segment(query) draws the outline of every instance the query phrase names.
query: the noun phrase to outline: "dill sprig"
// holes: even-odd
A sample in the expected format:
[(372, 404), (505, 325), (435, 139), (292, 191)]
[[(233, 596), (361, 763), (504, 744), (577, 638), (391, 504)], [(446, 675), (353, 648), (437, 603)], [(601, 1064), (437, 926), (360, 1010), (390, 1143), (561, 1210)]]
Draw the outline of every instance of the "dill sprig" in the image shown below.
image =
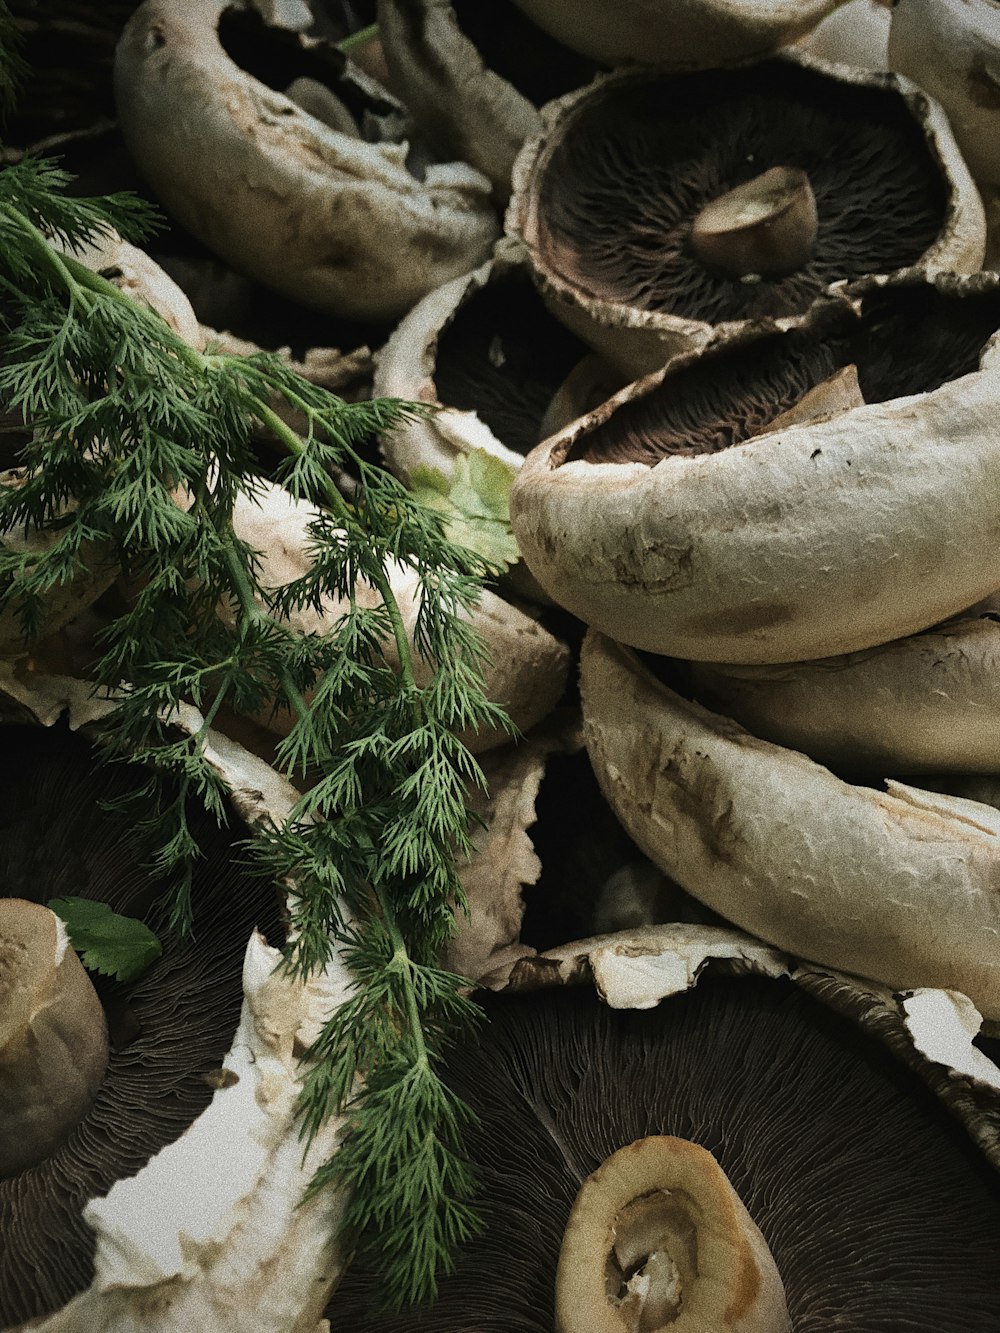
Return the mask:
[[(116, 701), (106, 742), (114, 754), (146, 762), (153, 776), (138, 796), (156, 847), (156, 867), (171, 880), (170, 915), (175, 930), (190, 924), (191, 865), (199, 853), (185, 817), (192, 796), (225, 821), (224, 789), (204, 754), (206, 734), (224, 704), (243, 712), (286, 707), (295, 723), (278, 748), (278, 767), (306, 789), (285, 823), (260, 830), (248, 845), (263, 871), (292, 885), (286, 969), (306, 977), (341, 949), (354, 975), (354, 994), (328, 1020), (305, 1059), (300, 1108), (306, 1141), (336, 1112), (348, 1117), (343, 1146), (314, 1176), (312, 1191), (333, 1183), (351, 1190), (346, 1227), (382, 1269), (386, 1300), (395, 1306), (432, 1298), (460, 1243), (476, 1226), (461, 1139), (469, 1114), (437, 1076), (441, 1052), (478, 1012), (437, 959), (464, 901), (455, 866), (468, 841), (466, 791), (483, 776), (454, 731), (505, 720), (482, 690), (483, 649), (467, 618), (491, 569), (481, 557), (446, 540), (440, 518), (360, 454), (362, 439), (420, 409), (391, 400), (348, 405), (264, 353), (245, 359), (194, 351), (159, 318), (72, 258), (71, 247), (112, 227), (134, 240), (150, 225), (149, 213), (128, 197), (85, 201), (64, 195), (65, 177), (52, 163), (28, 158), (0, 173), (0, 405), (19, 412), (31, 430), (19, 486), (0, 491), (0, 533), (24, 527), (51, 535), (45, 550), (0, 550), (0, 601), (16, 606), (28, 634), (38, 624), (47, 593), (83, 572), (96, 555), (118, 566), (134, 593), (128, 608), (103, 631), (94, 687)], [(288, 450), (280, 481), (312, 507), (309, 572), (277, 591), (261, 586), (257, 554), (233, 530), (234, 505), (260, 491), (250, 440), (255, 422), (269, 426)], [(306, 635), (290, 628), (287, 615), (333, 596), (347, 608), (327, 633)], [(408, 568), (420, 588), (413, 649), (389, 578), (393, 561)], [(181, 701), (195, 704), (205, 719), (197, 734), (179, 739), (168, 723)], [(360, 479), (349, 503), (330, 478), (344, 467)], [(273, 409), (277, 397), (296, 410), (305, 431), (294, 432)], [(355, 597), (363, 584), (380, 594), (374, 609)]]

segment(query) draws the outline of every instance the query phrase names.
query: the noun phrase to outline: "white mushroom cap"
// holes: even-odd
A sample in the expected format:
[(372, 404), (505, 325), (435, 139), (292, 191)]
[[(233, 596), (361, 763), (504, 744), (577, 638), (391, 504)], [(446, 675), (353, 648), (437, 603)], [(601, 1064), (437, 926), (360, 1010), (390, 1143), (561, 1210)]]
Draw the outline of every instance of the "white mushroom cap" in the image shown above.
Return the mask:
[(0, 898), (0, 1177), (16, 1174), (46, 1157), (65, 1138), (90, 1105), (105, 1074), (108, 1055), (108, 1040), (103, 1008), (83, 966), (71, 946), (63, 923), (44, 905), (15, 898)]
[(841, 4), (798, 43), (800, 48), (821, 59), (873, 70), (888, 70), (888, 36), (890, 24), (890, 0), (848, 0)]
[(395, 319), (432, 287), (483, 262), (498, 232), (486, 178), (464, 163), (431, 165), (422, 182), (406, 168), (406, 143), (371, 144), (329, 128), (285, 96), (246, 74), (223, 50), (216, 27), (230, 0), (190, 4), (169, 0), (146, 0), (124, 29), (116, 56), (115, 85), (121, 125), (131, 152), (166, 207), (197, 237), (237, 268), (310, 307), (362, 319)]
[(608, 65), (636, 61), (660, 64), (668, 68), (710, 67), (773, 50), (807, 31), (834, 8), (839, 0), (514, 0), (520, 9), (565, 45)]
[[(688, 359), (633, 385), (532, 452), (515, 480), (510, 501), (513, 532), (531, 572), (553, 599), (606, 634), (644, 650), (699, 660), (745, 663), (792, 662), (851, 652), (913, 633), (955, 614), (1000, 586), (1000, 559), (995, 502), (1000, 484), (1000, 445), (994, 428), (1000, 403), (1000, 381), (991, 362), (995, 336), (981, 354), (981, 368), (926, 392), (863, 405), (826, 420), (791, 425), (712, 453), (651, 454), (644, 462), (591, 462), (583, 455), (593, 442), (623, 439), (658, 434), (656, 395), (689, 370), (705, 377), (719, 361)], [(753, 349), (735, 342), (726, 353), (733, 368)], [(985, 278), (967, 281), (978, 293)], [(676, 420), (686, 422), (687, 398)]]
[(1000, 185), (1000, 11), (995, 0), (897, 0), (892, 15), (888, 46), (889, 66), (906, 75), (941, 103), (949, 118), (954, 135), (974, 177), (984, 183)]
[(795, 664), (756, 666), (692, 663), (692, 689), (704, 704), (735, 719), (758, 736), (804, 752), (821, 762), (856, 771), (911, 773), (923, 772), (996, 773), (1000, 770), (1000, 626), (993, 611), (988, 614), (967, 614), (929, 630), (866, 651)]
[(583, 644), (581, 683), (588, 751), (601, 785), (623, 825), (646, 854), (693, 895), (737, 925), (792, 954), (903, 989), (935, 987), (960, 991), (989, 1019), (1000, 1019), (1000, 816), (988, 806), (888, 782), (886, 791), (848, 785), (803, 755), (757, 739), (735, 723), (678, 697), (629, 651), (592, 631)]

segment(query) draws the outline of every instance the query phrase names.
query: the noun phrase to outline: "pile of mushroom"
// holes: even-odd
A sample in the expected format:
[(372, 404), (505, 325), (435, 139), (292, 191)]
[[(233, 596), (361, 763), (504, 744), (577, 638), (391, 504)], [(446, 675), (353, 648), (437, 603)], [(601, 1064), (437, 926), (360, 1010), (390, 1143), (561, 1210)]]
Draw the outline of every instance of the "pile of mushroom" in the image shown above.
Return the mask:
[[(351, 1264), (336, 1193), (299, 1203), (314, 1163), (336, 1149), (336, 1119), (303, 1157), (296, 1119), (297, 1057), (352, 984), (339, 956), (305, 987), (276, 973), (283, 909), (271, 885), (246, 886), (231, 834), (207, 850), (195, 903), (200, 929), (129, 990), (87, 977), (46, 902), (64, 893), (96, 896), (143, 917), (152, 910), (134, 832), (95, 805), (140, 783), (128, 767), (95, 778), (89, 748), (104, 706), (66, 675), (108, 610), (112, 573), (96, 552), (67, 595), (44, 606), (42, 644), (26, 645), (16, 607), (0, 615), (0, 699), (9, 768), (0, 837), (6, 899), (0, 900), (0, 1327), (66, 1333), (447, 1331), (451, 1333), (821, 1333), (975, 1333), (1000, 1325), (995, 1256), (1000, 1230), (1000, 816), (993, 802), (1000, 768), (1000, 518), (1000, 276), (983, 272), (994, 169), (1000, 51), (994, 0), (779, 0), (382, 0), (334, 5), (312, 0), (144, 0), (124, 23), (113, 75), (120, 135), (180, 244), (168, 276), (116, 239), (85, 261), (155, 307), (189, 343), (251, 354), (260, 341), (335, 386), (433, 406), (372, 446), (407, 486), (452, 485), (474, 458), (498, 468), (522, 565), (485, 592), (474, 619), (491, 647), (487, 689), (520, 729), (464, 735), (486, 774), (461, 875), (469, 903), (443, 960), (479, 988), (490, 1021), (450, 1056), (446, 1078), (480, 1118), (467, 1146), (483, 1186), (483, 1225), (428, 1311), (385, 1312), (377, 1274)], [(219, 714), (210, 747), (243, 825), (283, 816), (297, 795), (266, 763), (290, 719), (266, 709), (251, 719)], [(285, 585), (307, 567), (310, 509), (265, 480), (235, 515), (268, 587)], [(341, 9), (353, 31), (378, 18), (362, 64), (339, 49)], [(344, 610), (333, 600), (294, 619), (303, 634), (324, 631)], [(411, 632), (417, 589), (401, 567), (392, 583)], [(280, 293), (286, 322), (271, 330), (263, 290)]]

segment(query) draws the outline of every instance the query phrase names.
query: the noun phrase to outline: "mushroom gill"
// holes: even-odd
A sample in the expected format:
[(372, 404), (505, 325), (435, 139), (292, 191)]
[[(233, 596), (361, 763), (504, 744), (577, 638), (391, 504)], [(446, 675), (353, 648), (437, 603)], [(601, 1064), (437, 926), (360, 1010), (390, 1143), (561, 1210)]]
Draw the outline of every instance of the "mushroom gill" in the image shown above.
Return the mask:
[[(212, 1078), (230, 1047), (243, 1003), (242, 971), (247, 942), (255, 925), (278, 944), (282, 937), (278, 898), (273, 887), (240, 867), (233, 853), (238, 832), (219, 830), (207, 813), (191, 808), (189, 824), (204, 853), (194, 870), (192, 937), (165, 940), (163, 957), (141, 979), (126, 985), (101, 977), (93, 979), (108, 1019), (111, 1047), (106, 1074), (87, 1112), (50, 1156), (0, 1183), (0, 1327), (56, 1310), (93, 1279), (94, 1234), (80, 1215), (85, 1203), (144, 1166), (155, 1153), (181, 1136), (213, 1098)], [(163, 887), (145, 868), (151, 850), (132, 813), (107, 805), (135, 790), (147, 777), (136, 765), (97, 766), (91, 745), (58, 724), (53, 727), (6, 726), (1, 732), (6, 762), (0, 782), (0, 877), (5, 892), (39, 903), (64, 895), (91, 896), (121, 913), (156, 920)]]
[(481, 1183), (484, 1232), (470, 1242), (432, 1308), (398, 1315), (379, 1310), (379, 1279), (358, 1267), (349, 1271), (327, 1310), (334, 1327), (363, 1328), (369, 1333), (551, 1333), (554, 1324), (556, 1267), (566, 1223), (582, 1181), (617, 1149), (654, 1134), (690, 1139), (713, 1155), (765, 1239), (782, 1278), (794, 1333), (979, 1333), (1000, 1321), (995, 1254), (1000, 1233), (1000, 1187), (989, 1167), (919, 1079), (887, 1057), (885, 1048), (787, 982), (706, 974), (694, 988), (643, 1012), (611, 1010), (579, 990), (486, 998), (488, 1025), (456, 1050), (448, 1064), (448, 1081), (480, 1118), (467, 1143)]

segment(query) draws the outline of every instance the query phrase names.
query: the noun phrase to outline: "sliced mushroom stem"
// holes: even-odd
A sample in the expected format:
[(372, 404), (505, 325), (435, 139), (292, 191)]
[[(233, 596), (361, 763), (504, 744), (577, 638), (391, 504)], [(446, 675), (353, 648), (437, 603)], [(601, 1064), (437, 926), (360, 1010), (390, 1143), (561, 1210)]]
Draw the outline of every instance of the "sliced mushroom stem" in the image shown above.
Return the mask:
[(781, 277), (800, 268), (809, 260), (817, 234), (818, 220), (815, 197), (806, 172), (778, 165), (710, 202), (695, 216), (690, 240), (697, 256), (708, 267), (736, 277)]
[(584, 1181), (570, 1214), (559, 1259), (556, 1281), (556, 1329), (561, 1333), (718, 1333), (787, 1333), (790, 1327), (782, 1282), (766, 1242), (712, 1154), (695, 1143), (669, 1136), (652, 1136), (618, 1150)]
[(104, 1077), (108, 1056), (107, 1030), (101, 1004), (61, 922), (47, 907), (20, 899), (3, 897), (0, 901), (0, 1178), (11, 1176), (40, 1161), (57, 1148), (90, 1105)]

